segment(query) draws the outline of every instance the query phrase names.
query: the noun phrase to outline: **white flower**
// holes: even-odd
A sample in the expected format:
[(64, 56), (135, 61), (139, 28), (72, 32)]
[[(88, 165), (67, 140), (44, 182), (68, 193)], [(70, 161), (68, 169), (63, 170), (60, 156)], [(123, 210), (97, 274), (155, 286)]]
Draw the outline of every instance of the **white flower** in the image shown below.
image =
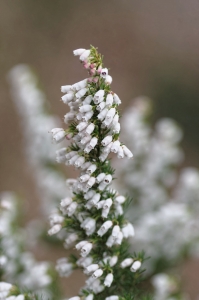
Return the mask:
[(101, 277), (103, 273), (103, 270), (101, 269), (97, 269), (92, 275), (92, 277), (97, 278)]
[(85, 50), (80, 56), (80, 60), (83, 61), (84, 61), (88, 58), (90, 54), (90, 50)]
[(103, 208), (102, 211), (102, 218), (107, 218), (110, 210), (110, 208)]
[(121, 103), (121, 100), (120, 99), (116, 93), (115, 92), (113, 97), (114, 99), (114, 103), (118, 105), (122, 104)]
[(117, 153), (119, 150), (120, 146), (120, 142), (118, 140), (114, 142), (113, 143), (111, 148), (111, 152)]
[(103, 180), (105, 180), (103, 179), (107, 176), (106, 175), (105, 173), (100, 173), (96, 178), (96, 182), (99, 183)]
[(132, 152), (124, 145), (122, 145), (122, 146), (125, 156), (127, 156), (127, 158), (132, 158), (133, 156)]
[(79, 56), (83, 54), (86, 50), (87, 49), (85, 49), (79, 48), (81, 49), (77, 49), (73, 51), (73, 53), (75, 56)]
[(66, 131), (65, 133), (64, 129), (60, 128), (55, 128), (54, 130), (57, 130), (55, 131), (51, 130), (53, 142), (58, 143), (62, 141), (65, 137), (66, 135)]
[(81, 249), (81, 256), (84, 257), (88, 255), (92, 249), (93, 245), (91, 243), (87, 242)]
[(122, 267), (120, 268), (125, 268), (129, 266), (133, 263), (133, 259), (131, 258), (126, 258), (126, 259), (122, 261), (120, 265)]
[(105, 200), (103, 207), (105, 209), (110, 208), (113, 202), (111, 198), (107, 198), (109, 199)]
[(113, 133), (115, 134), (119, 134), (120, 132), (120, 127), (121, 127), (119, 122), (117, 123), (113, 126)]
[(113, 228), (112, 233), (113, 238), (116, 239), (120, 231), (120, 227), (117, 225), (116, 224)]
[(93, 300), (94, 296), (93, 294), (89, 294), (84, 300)]
[(133, 237), (135, 234), (133, 225), (130, 223), (129, 223), (123, 227), (122, 228), (122, 232), (125, 238), (128, 238), (129, 236)]
[(65, 208), (66, 207), (72, 203), (72, 199), (68, 197), (67, 197), (63, 199), (62, 198), (60, 205), (61, 208)]
[(92, 197), (91, 201), (92, 199), (93, 204), (96, 204), (100, 199), (101, 195), (98, 193), (97, 193)]
[(107, 240), (106, 245), (106, 246), (110, 248), (111, 247), (112, 247), (115, 241), (112, 235), (111, 234)]
[(105, 200), (102, 200), (98, 202), (95, 204), (95, 206), (97, 209), (101, 209), (103, 206), (105, 202)]
[(93, 261), (92, 257), (80, 257), (82, 258), (78, 259), (76, 263), (78, 266), (83, 266), (81, 267), (85, 268), (91, 264), (92, 264), (92, 259)]
[(85, 195), (84, 193), (84, 199), (88, 200), (92, 198), (96, 193), (94, 190), (92, 190), (88, 191)]
[(75, 233), (71, 233), (65, 240), (65, 244), (67, 245), (71, 245), (72, 244), (78, 239), (78, 235)]
[(113, 79), (112, 78), (110, 75), (107, 75), (105, 78), (105, 83), (109, 85), (111, 84)]
[(78, 251), (79, 250), (85, 245), (89, 242), (87, 241), (83, 241), (79, 242), (78, 245), (77, 243), (75, 247)]
[(103, 154), (107, 154), (108, 155), (110, 153), (112, 145), (113, 145), (113, 142), (110, 143), (106, 146), (103, 148)]
[(107, 185), (111, 183), (112, 179), (112, 175), (111, 174), (107, 174), (109, 175), (106, 175), (103, 181), (103, 183)]
[(105, 108), (106, 104), (103, 100), (101, 103), (100, 102), (96, 109), (99, 111), (101, 111)]
[(103, 121), (106, 116), (106, 115), (108, 112), (108, 108), (105, 107), (97, 116), (98, 119), (102, 121)]
[(109, 108), (107, 115), (106, 116), (106, 120), (112, 120), (116, 112), (116, 109), (115, 108), (111, 108), (110, 110)]
[(67, 104), (74, 99), (74, 93), (72, 92), (68, 92), (70, 93), (66, 94), (63, 96), (61, 98), (64, 104)]
[(84, 145), (90, 141), (92, 137), (90, 135), (86, 135), (88, 136), (83, 137), (80, 142), (83, 146)]
[(86, 171), (86, 173), (90, 174), (90, 175), (94, 172), (96, 172), (94, 171), (98, 168), (97, 167), (95, 164), (91, 164)]
[(73, 202), (67, 207), (66, 211), (68, 216), (72, 216), (74, 213), (78, 205), (77, 202)]
[(83, 130), (88, 126), (88, 123), (86, 122), (80, 122), (76, 127), (78, 131), (82, 131)]
[(97, 264), (92, 264), (86, 267), (86, 269), (87, 274), (88, 274), (92, 272), (95, 272), (98, 268), (99, 270), (99, 265)]
[(68, 262), (67, 258), (61, 258), (57, 260), (56, 269), (61, 277), (68, 277), (71, 273), (73, 269), (73, 265), (72, 264)]
[(95, 127), (96, 126), (92, 123), (90, 123), (86, 129), (86, 133), (90, 135), (93, 131)]
[(90, 178), (87, 182), (87, 187), (91, 188), (95, 183), (96, 180), (95, 177), (90, 177)]
[(81, 81), (74, 84), (73, 84), (72, 88), (73, 86), (73, 89), (76, 89), (77, 91), (86, 87), (87, 85), (88, 79), (85, 79)]
[(116, 197), (114, 202), (117, 204), (122, 204), (125, 202), (126, 198), (123, 196), (121, 195)]
[(104, 284), (105, 286), (110, 287), (113, 281), (113, 275), (114, 274), (110, 273), (105, 277)]
[(84, 117), (83, 115), (82, 118), (84, 121), (87, 121), (91, 119), (94, 113), (94, 111), (92, 110), (91, 111), (87, 111), (89, 112), (85, 113)]
[(106, 105), (108, 106), (112, 106), (113, 102), (113, 95), (110, 93), (109, 93), (106, 98)]
[(75, 296), (68, 299), (69, 300), (81, 300), (81, 298), (79, 296)]
[(119, 296), (115, 295), (111, 295), (113, 296), (106, 297), (105, 300), (119, 300)]
[(83, 113), (88, 112), (92, 110), (92, 105), (86, 104), (87, 105), (82, 105), (79, 109), (80, 112)]
[(82, 103), (85, 105), (86, 104), (90, 104), (91, 103), (93, 99), (92, 95), (88, 95), (84, 100)]
[(132, 272), (136, 272), (141, 266), (141, 262), (139, 261), (134, 261), (130, 269)]
[(99, 236), (103, 236), (113, 225), (113, 222), (109, 220), (103, 223), (103, 224), (97, 232), (97, 233)]
[(72, 87), (71, 85), (64, 85), (66, 86), (61, 86), (61, 92), (64, 93), (69, 93), (67, 92), (71, 91)]
[(120, 231), (117, 236), (117, 238), (116, 238), (114, 243), (117, 245), (121, 245), (123, 238), (124, 237), (122, 232)]
[(102, 140), (101, 144), (105, 147), (106, 146), (112, 142), (112, 137), (113, 136), (109, 135), (107, 136)]
[(85, 158), (81, 156), (75, 161), (75, 164), (74, 162), (75, 167), (79, 168), (83, 163), (84, 165), (85, 159)]
[(95, 104), (98, 104), (103, 101), (104, 97), (104, 92), (105, 94), (104, 90), (99, 90), (99, 91), (95, 93), (94, 98), (93, 100)]
[(112, 267), (116, 264), (118, 260), (118, 256), (115, 256), (111, 257), (109, 261), (109, 265)]
[(67, 113), (64, 117), (64, 123), (67, 124), (69, 124), (67, 123), (71, 121), (74, 120), (75, 116), (75, 113), (71, 112)]
[(77, 99), (81, 98), (87, 93), (88, 89), (89, 88), (83, 88), (81, 89), (75, 94), (76, 98), (79, 98)]
[(55, 224), (49, 231), (48, 229), (48, 233), (50, 236), (55, 234), (59, 232), (61, 230), (62, 226), (61, 224)]
[(84, 182), (88, 181), (90, 179), (90, 175), (86, 174), (82, 175), (79, 179), (79, 180), (81, 183)]
[(106, 68), (105, 68), (101, 69), (101, 71), (100, 76), (104, 78), (106, 78), (106, 77), (108, 74), (108, 69)]
[(93, 137), (89, 143), (90, 146), (93, 150), (96, 145), (98, 141), (99, 140), (95, 137)]

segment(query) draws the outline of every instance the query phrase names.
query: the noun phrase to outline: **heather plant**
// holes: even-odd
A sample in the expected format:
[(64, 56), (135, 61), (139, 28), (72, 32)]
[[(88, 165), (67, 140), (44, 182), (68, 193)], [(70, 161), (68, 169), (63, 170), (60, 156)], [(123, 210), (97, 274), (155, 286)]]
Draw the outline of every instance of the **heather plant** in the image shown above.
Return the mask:
[[(9, 192), (5, 192), (0, 194), (0, 299), (8, 299), (3, 296), (12, 289), (13, 295), (17, 295), (26, 290), (27, 291), (22, 294), (27, 295), (33, 292), (37, 295), (42, 295), (43, 299), (52, 299), (58, 294), (57, 281), (56, 279), (57, 275), (50, 263), (46, 261), (42, 261), (38, 262), (30, 251), (27, 250), (27, 228), (21, 228), (19, 225), (19, 202), (14, 193)], [(22, 296), (19, 297), (18, 300), (23, 300)], [(11, 288), (13, 285), (18, 287)], [(7, 282), (7, 284), (3, 284), (2, 282)], [(16, 299), (14, 298), (8, 298), (9, 299)], [(26, 297), (25, 299), (30, 299)]]
[(97, 299), (115, 300), (122, 299), (150, 299), (142, 295), (142, 291), (139, 287), (142, 277), (141, 265), (144, 259), (143, 251), (137, 254), (129, 252), (128, 238), (134, 236), (134, 227), (124, 216), (124, 210), (128, 207), (129, 199), (121, 195), (114, 189), (110, 185), (114, 177), (114, 170), (108, 157), (111, 152), (116, 154), (119, 159), (131, 159), (133, 156), (131, 152), (120, 140), (120, 127), (118, 107), (121, 101), (117, 94), (110, 89), (112, 78), (108, 73), (108, 69), (103, 66), (103, 58), (93, 46), (90, 50), (78, 49), (74, 51), (74, 55), (79, 57), (84, 68), (88, 71), (89, 77), (72, 85), (61, 86), (61, 91), (65, 94), (61, 100), (69, 106), (70, 110), (64, 117), (64, 122), (69, 125), (67, 129), (55, 128), (51, 130), (53, 142), (58, 143), (66, 139), (71, 141), (70, 145), (57, 151), (57, 161), (74, 166), (80, 173), (78, 179), (67, 179), (67, 183), (72, 192), (72, 196), (63, 198), (56, 213), (50, 215), (51, 227), (48, 233), (52, 235), (62, 231), (65, 246), (75, 245), (76, 250), (80, 252), (80, 257), (74, 254), (68, 258), (64, 257), (58, 260), (56, 267), (61, 276), (69, 276), (74, 269), (81, 268), (88, 277), (79, 295), (71, 298), (71, 300), (77, 300), (84, 299), (88, 300)]

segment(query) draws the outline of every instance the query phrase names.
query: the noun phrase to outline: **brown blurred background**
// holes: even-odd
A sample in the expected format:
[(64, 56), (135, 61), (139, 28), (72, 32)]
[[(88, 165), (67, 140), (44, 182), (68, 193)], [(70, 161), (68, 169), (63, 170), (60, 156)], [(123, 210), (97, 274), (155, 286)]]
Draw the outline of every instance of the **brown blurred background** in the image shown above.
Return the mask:
[[(64, 84), (70, 84), (80, 80), (86, 76), (84, 70), (80, 67), (77, 59), (73, 57), (72, 50), (82, 47), (87, 49), (90, 44), (96, 46), (105, 57), (105, 63), (113, 78), (112, 89), (119, 94), (123, 102), (121, 109), (124, 110), (134, 96), (146, 95), (154, 99), (154, 120), (163, 116), (171, 117), (178, 121), (185, 133), (183, 145), (186, 152), (186, 158), (185, 165), (199, 166), (198, 154), (199, 146), (199, 22), (199, 0), (191, 0), (100, 0), (0, 0), (0, 7), (0, 139), (0, 191), (9, 190), (16, 191), (26, 199), (25, 208), (27, 219), (40, 216), (39, 206), (31, 171), (25, 163), (22, 146), (22, 134), (19, 128), (19, 121), (9, 94), (9, 88), (6, 78), (8, 71), (17, 64), (24, 63), (31, 65), (39, 76), (45, 92), (51, 104), (53, 113), (58, 114), (61, 118), (65, 112), (65, 107), (60, 101), (60, 86)], [(193, 275), (193, 280), (185, 281), (186, 288), (191, 294), (194, 300), (198, 291), (196, 278), (199, 274), (198, 267), (194, 261), (183, 267), (183, 273), (186, 279)]]

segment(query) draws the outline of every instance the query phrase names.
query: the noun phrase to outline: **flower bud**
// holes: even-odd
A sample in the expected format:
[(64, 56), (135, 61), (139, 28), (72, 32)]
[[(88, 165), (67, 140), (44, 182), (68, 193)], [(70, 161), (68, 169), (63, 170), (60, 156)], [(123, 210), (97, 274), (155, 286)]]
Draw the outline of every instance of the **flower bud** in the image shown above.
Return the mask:
[(122, 261), (120, 265), (122, 267), (120, 268), (125, 268), (129, 266), (133, 263), (133, 259), (131, 258), (126, 258), (126, 259)]
[(113, 275), (114, 274), (110, 273), (105, 277), (104, 284), (105, 286), (110, 287), (113, 281)]
[(139, 261), (135, 261), (132, 265), (130, 269), (132, 272), (136, 272), (141, 266), (141, 262)]

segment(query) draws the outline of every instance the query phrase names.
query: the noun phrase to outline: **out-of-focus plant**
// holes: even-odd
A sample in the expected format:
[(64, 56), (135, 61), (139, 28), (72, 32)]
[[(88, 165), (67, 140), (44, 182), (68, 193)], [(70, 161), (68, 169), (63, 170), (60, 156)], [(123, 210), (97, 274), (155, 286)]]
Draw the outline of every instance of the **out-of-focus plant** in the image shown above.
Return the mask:
[(199, 171), (194, 168), (182, 168), (182, 163), (184, 155), (179, 145), (182, 137), (182, 132), (178, 125), (171, 119), (162, 119), (157, 122), (154, 129), (150, 123), (150, 99), (143, 97), (134, 100), (134, 105), (123, 114), (122, 123), (123, 130), (122, 135), (123, 140), (128, 142), (134, 150), (134, 160), (129, 162), (116, 162), (118, 172), (117, 175), (118, 179), (116, 184), (123, 191), (125, 191), (133, 197), (132, 205), (128, 212), (128, 216), (133, 223), (137, 234), (132, 242), (133, 246), (136, 250), (145, 249), (146, 253), (150, 258), (145, 262), (148, 274), (153, 274), (167, 270), (171, 267), (182, 261), (185, 257), (190, 256), (197, 255), (199, 236), (198, 208), (199, 198)]
[(28, 290), (29, 292), (32, 291), (36, 294), (42, 294), (43, 299), (52, 299), (58, 291), (56, 280), (57, 275), (52, 266), (49, 262), (43, 262), (45, 261), (38, 262), (30, 251), (27, 251), (27, 239), (28, 232), (19, 226), (19, 204), (15, 195), (10, 192), (5, 192), (0, 195), (0, 281), (4, 281), (18, 286), (19, 288)]
[(63, 175), (55, 162), (55, 149), (51, 142), (49, 135), (45, 134), (53, 127), (60, 126), (60, 119), (50, 113), (49, 104), (46, 99), (45, 95), (39, 86), (39, 82), (32, 69), (26, 65), (18, 65), (11, 70), (8, 77), (11, 88), (12, 98), (20, 118), (21, 126), (24, 137), (24, 146), (27, 162), (31, 168), (33, 176), (34, 176), (37, 190), (38, 190), (41, 201), (41, 206), (45, 215), (47, 215), (54, 210), (58, 203), (58, 201), (67, 191), (67, 189)]

